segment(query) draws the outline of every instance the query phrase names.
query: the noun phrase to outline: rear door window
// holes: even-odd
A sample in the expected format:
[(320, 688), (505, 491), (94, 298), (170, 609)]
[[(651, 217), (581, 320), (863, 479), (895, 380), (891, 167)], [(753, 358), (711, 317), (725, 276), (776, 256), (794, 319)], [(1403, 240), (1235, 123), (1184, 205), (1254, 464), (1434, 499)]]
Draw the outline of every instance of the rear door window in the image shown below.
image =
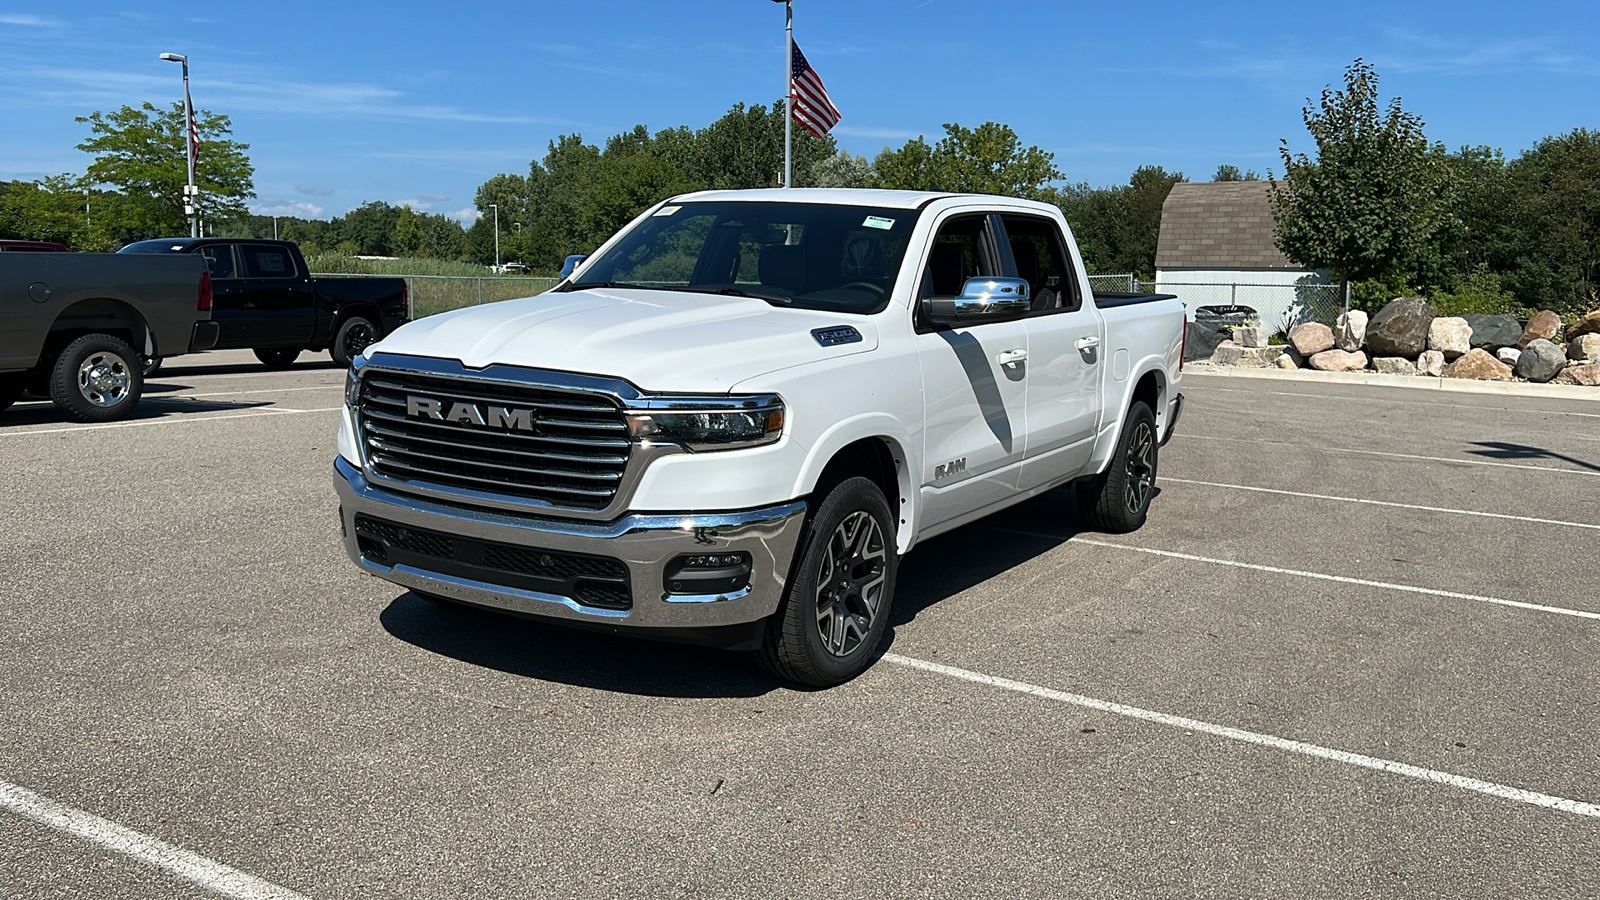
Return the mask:
[(288, 278), (295, 277), (297, 273), (292, 255), (285, 248), (262, 245), (242, 245), (239, 249), (244, 261), (244, 273), (246, 277), (257, 278)]
[(230, 279), (238, 277), (232, 245), (211, 245), (200, 248), (199, 253), (206, 261), (213, 279)]
[(1035, 313), (1076, 309), (1082, 304), (1077, 289), (1077, 281), (1059, 229), (1054, 221), (1044, 217), (1006, 214), (1002, 218), (1018, 276), (1028, 280)]

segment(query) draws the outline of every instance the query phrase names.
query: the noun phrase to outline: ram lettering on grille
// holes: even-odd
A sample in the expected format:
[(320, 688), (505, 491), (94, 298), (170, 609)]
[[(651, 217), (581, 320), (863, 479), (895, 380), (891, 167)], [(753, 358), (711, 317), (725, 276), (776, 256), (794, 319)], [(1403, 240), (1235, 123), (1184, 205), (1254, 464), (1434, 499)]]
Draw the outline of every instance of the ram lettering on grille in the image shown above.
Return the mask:
[(484, 410), (474, 403), (456, 402), (445, 412), (442, 400), (408, 395), (406, 399), (407, 415), (463, 424), (497, 427), (531, 432), (535, 430), (533, 409), (517, 409), (500, 406), (487, 406)]

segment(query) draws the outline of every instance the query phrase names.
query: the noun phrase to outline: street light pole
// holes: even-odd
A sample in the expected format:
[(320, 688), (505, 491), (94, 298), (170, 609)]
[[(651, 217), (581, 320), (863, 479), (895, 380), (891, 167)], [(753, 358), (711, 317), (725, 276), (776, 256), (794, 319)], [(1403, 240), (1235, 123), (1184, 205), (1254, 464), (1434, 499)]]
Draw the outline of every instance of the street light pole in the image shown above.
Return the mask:
[(494, 233), (495, 255), (495, 268), (497, 271), (500, 267), (500, 244), (498, 228), (498, 204), (490, 204), (494, 215)]
[(191, 124), (193, 120), (193, 111), (190, 97), (188, 59), (186, 55), (171, 53), (163, 53), (158, 57), (164, 61), (173, 61), (181, 63), (184, 94), (184, 119), (182, 127), (183, 139), (186, 151), (186, 186), (184, 200), (185, 214), (190, 224), (190, 237), (199, 237), (199, 221), (196, 213), (197, 191), (195, 183), (195, 154), (194, 137), (191, 133)]

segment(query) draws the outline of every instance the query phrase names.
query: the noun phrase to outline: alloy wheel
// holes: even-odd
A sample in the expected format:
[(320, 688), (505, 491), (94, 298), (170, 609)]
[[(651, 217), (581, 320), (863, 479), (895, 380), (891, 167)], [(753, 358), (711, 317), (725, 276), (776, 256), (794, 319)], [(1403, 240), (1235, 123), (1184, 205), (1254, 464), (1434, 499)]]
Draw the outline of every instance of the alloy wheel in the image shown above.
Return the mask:
[(883, 532), (877, 520), (867, 512), (858, 510), (849, 514), (834, 530), (822, 559), (818, 576), (816, 623), (823, 645), (832, 656), (841, 657), (850, 655), (866, 640), (881, 609), (887, 568), (887, 556)]
[(117, 354), (107, 351), (99, 351), (89, 355), (79, 366), (77, 380), (79, 391), (86, 400), (97, 407), (112, 407), (126, 399), (132, 387), (132, 378), (127, 361)]
[(1147, 421), (1139, 421), (1130, 437), (1127, 453), (1125, 503), (1128, 511), (1137, 514), (1148, 502), (1154, 489), (1156, 469), (1156, 445), (1153, 428)]

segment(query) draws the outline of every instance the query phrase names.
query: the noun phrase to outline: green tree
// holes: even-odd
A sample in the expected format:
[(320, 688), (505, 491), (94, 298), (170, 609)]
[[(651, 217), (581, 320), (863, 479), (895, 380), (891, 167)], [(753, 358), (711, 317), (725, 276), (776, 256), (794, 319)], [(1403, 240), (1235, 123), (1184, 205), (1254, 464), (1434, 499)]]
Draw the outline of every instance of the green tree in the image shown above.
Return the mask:
[[(183, 106), (180, 102), (162, 110), (147, 102), (137, 108), (126, 105), (109, 113), (96, 112), (75, 121), (89, 124), (92, 136), (76, 147), (96, 157), (87, 169), (86, 180), (93, 185), (113, 185), (126, 200), (121, 211), (126, 226), (142, 237), (179, 235), (187, 231), (182, 193), (186, 182), (185, 127)], [(254, 197), (253, 168), (245, 152), (250, 145), (231, 140), (231, 120), (225, 115), (198, 109), (196, 119), (200, 142), (196, 166), (196, 182), (199, 192), (197, 211), (206, 222), (245, 215), (245, 200)]]
[(1080, 184), (1059, 191), (1054, 198), (1071, 225), (1085, 261), (1091, 271), (1111, 273), (1132, 273), (1145, 278), (1153, 277), (1163, 204), (1173, 185), (1186, 180), (1182, 172), (1168, 172), (1160, 166), (1141, 166), (1131, 175), (1127, 185), (1099, 189)]
[(1258, 181), (1262, 179), (1259, 174), (1253, 170), (1241, 171), (1238, 167), (1230, 164), (1223, 164), (1218, 166), (1212, 180), (1218, 182)]
[(1447, 221), (1453, 200), (1446, 154), (1427, 143), (1421, 118), (1402, 109), (1399, 98), (1391, 100), (1386, 110), (1380, 109), (1377, 73), (1359, 58), (1346, 70), (1344, 90), (1323, 89), (1319, 103), (1304, 106), (1303, 119), (1316, 147), (1316, 158), (1291, 152), (1286, 138), (1280, 147), (1286, 178), (1271, 181), (1271, 200), (1276, 226), (1276, 245), (1293, 260), (1311, 269), (1330, 269), (1345, 281), (1391, 278), (1414, 263), (1414, 258), (1428, 249)]
[(419, 255), (422, 244), (422, 230), (418, 221), (419, 217), (409, 205), (402, 205), (395, 219), (395, 226), (392, 244), (394, 255), (404, 257), (415, 257)]
[(343, 253), (346, 243), (356, 249), (346, 255), (362, 255), (387, 256), (395, 255), (393, 241), (399, 216), (400, 209), (382, 201), (370, 201), (332, 220), (332, 231), (337, 240), (333, 242)]
[(1503, 185), (1482, 201), (1482, 206), (1498, 208), (1501, 216), (1488, 252), (1492, 266), (1505, 274), (1506, 284), (1525, 307), (1548, 307), (1570, 315), (1600, 307), (1600, 131), (1579, 128), (1567, 134), (1546, 138), (1505, 167)]
[(811, 166), (810, 177), (813, 186), (827, 188), (879, 188), (879, 180), (873, 162), (864, 156), (856, 155), (842, 149), (834, 155), (817, 161)]
[(1014, 130), (1003, 124), (988, 121), (975, 129), (968, 129), (957, 123), (945, 123), (945, 137), (930, 149), (921, 136), (896, 150), (885, 150), (874, 163), (884, 187), (903, 189), (981, 193), (1035, 199), (1047, 199), (1052, 195), (1047, 183), (1061, 178), (1062, 174), (1054, 164), (1053, 154), (1031, 145), (1024, 147)]

